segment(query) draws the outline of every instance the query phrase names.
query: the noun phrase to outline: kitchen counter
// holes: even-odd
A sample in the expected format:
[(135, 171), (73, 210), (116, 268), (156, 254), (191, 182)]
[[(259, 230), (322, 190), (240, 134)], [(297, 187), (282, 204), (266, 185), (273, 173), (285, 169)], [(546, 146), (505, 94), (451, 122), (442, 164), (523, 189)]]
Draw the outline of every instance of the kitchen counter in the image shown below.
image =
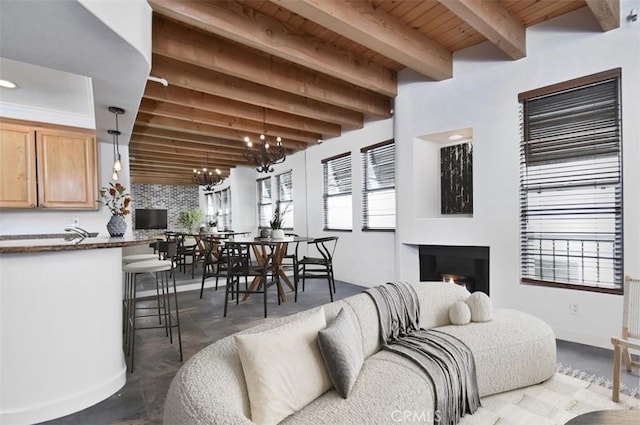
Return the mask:
[(70, 234), (5, 236), (0, 237), (0, 281), (0, 332), (2, 339), (0, 356), (0, 423), (37, 423), (67, 415), (93, 405), (111, 396), (125, 384), (127, 372), (122, 346), (122, 251), (125, 246), (148, 244), (150, 239), (131, 236), (122, 238), (96, 237), (66, 241)]
[(69, 238), (71, 234), (53, 234), (51, 235), (34, 235), (0, 236), (0, 254), (15, 253), (43, 252), (50, 251), (79, 250), (109, 248), (119, 248), (127, 246), (140, 245), (155, 241), (155, 239), (144, 237), (136, 237), (132, 236), (126, 237), (91, 237), (82, 239), (76, 238), (67, 241), (65, 237)]

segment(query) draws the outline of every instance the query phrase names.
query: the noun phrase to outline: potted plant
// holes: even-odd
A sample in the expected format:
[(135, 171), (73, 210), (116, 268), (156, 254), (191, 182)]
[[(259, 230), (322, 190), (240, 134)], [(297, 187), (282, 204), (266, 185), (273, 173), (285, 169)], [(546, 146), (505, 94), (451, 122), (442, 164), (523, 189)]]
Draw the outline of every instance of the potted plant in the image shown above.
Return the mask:
[(288, 205), (281, 211), (279, 203), (277, 204), (273, 214), (273, 218), (270, 222), (271, 232), (271, 238), (276, 239), (284, 239), (284, 230), (282, 229), (282, 225), (284, 218), (288, 211), (290, 205)]
[(127, 225), (124, 216), (130, 214), (129, 205), (131, 201), (131, 197), (124, 186), (120, 183), (116, 183), (110, 182), (108, 187), (101, 188), (100, 193), (100, 198), (99, 203), (107, 206), (112, 214), (111, 218), (107, 224), (107, 229), (111, 237), (122, 237), (126, 231)]
[(202, 220), (203, 216), (202, 211), (198, 209), (186, 211), (180, 211), (178, 221), (183, 227), (187, 228), (189, 233), (193, 233), (195, 228)]

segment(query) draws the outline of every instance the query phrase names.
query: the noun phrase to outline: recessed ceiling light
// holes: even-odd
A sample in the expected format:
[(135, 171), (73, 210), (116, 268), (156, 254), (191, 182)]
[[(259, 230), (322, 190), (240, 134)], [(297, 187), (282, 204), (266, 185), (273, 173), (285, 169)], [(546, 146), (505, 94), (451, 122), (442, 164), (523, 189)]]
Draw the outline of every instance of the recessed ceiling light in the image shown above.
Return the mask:
[(0, 87), (7, 88), (16, 88), (16, 84), (8, 80), (0, 79)]
[(454, 140), (459, 140), (463, 138), (463, 136), (459, 134), (453, 134), (448, 137), (448, 139), (453, 141)]

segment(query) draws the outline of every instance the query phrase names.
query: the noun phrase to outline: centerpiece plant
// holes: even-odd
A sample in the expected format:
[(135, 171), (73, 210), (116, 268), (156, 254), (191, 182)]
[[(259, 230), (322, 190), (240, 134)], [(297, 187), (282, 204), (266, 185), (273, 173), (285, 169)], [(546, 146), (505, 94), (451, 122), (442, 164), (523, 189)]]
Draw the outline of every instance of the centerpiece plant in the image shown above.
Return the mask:
[(198, 209), (193, 209), (195, 210), (181, 211), (179, 214), (178, 222), (184, 227), (188, 229), (189, 233), (193, 233), (196, 226), (200, 224), (203, 220), (203, 216), (202, 211)]
[(280, 208), (280, 204), (277, 204), (274, 211), (272, 220), (270, 222), (270, 226), (272, 230), (271, 233), (271, 237), (275, 239), (282, 239), (284, 236), (284, 231), (282, 230), (282, 226), (284, 219), (285, 215), (288, 213), (290, 205), (288, 203), (283, 210)]

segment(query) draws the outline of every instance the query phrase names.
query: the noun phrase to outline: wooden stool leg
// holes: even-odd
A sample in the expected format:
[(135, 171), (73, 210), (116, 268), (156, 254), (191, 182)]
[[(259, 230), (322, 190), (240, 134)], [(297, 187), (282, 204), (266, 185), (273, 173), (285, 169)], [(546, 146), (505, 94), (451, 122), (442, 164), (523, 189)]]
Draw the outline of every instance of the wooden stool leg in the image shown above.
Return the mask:
[(622, 355), (620, 345), (616, 342), (618, 342), (616, 337), (614, 342), (613, 338), (612, 341), (614, 344), (614, 374), (613, 379), (612, 400), (615, 402), (619, 402), (620, 381), (621, 365), (621, 357)]

